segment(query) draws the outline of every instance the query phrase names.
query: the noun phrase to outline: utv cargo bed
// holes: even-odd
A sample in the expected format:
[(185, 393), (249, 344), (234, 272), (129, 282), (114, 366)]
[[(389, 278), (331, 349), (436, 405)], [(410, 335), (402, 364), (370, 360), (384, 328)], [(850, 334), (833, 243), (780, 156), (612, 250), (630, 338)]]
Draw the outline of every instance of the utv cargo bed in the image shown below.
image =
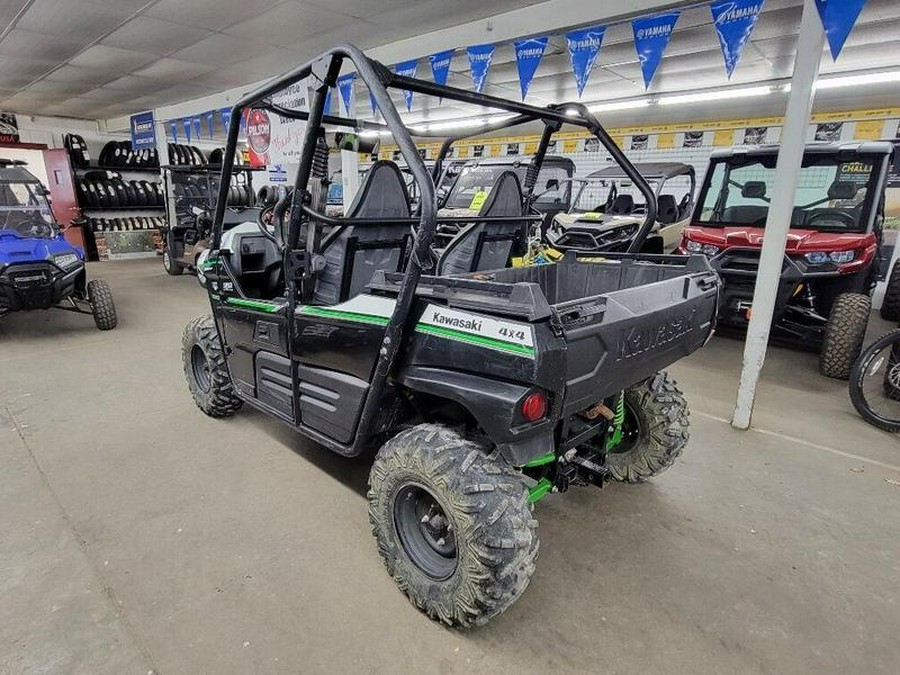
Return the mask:
[[(553, 337), (564, 341), (565, 400), (562, 411), (565, 415), (580, 411), (650, 376), (701, 347), (713, 332), (719, 280), (704, 256), (672, 256), (623, 254), (569, 253), (560, 263), (507, 269), (456, 277), (421, 277), (417, 290), (418, 297), (456, 309), (504, 317), (533, 324), (549, 322)], [(394, 292), (403, 275), (377, 275), (368, 288), (371, 292)], [(557, 349), (552, 340), (543, 341), (539, 331), (535, 341), (537, 356)]]

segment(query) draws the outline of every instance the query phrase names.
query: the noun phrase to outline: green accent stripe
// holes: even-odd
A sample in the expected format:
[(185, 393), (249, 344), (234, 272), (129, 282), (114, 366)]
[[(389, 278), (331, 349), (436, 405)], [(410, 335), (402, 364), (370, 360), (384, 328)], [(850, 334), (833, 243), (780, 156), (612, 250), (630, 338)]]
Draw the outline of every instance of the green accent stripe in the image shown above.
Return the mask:
[(536, 502), (552, 490), (552, 484), (548, 478), (544, 477), (535, 485), (528, 490), (528, 501), (532, 503)]
[(507, 342), (493, 338), (476, 335), (448, 328), (419, 323), (416, 327), (416, 331), (441, 337), (468, 343), (533, 359), (535, 354), (535, 348), (515, 343)]
[(389, 323), (389, 318), (369, 314), (318, 307), (309, 306), (305, 306), (300, 310), (301, 313), (326, 318), (385, 326)]
[(270, 313), (274, 313), (280, 311), (284, 305), (271, 303), (264, 301), (251, 300), (239, 298), (230, 297), (226, 299), (226, 303), (236, 306), (259, 310)]
[(547, 454), (537, 457), (529, 461), (522, 466), (525, 468), (531, 468), (548, 464), (552, 463), (556, 460), (556, 456), (554, 452), (548, 452)]

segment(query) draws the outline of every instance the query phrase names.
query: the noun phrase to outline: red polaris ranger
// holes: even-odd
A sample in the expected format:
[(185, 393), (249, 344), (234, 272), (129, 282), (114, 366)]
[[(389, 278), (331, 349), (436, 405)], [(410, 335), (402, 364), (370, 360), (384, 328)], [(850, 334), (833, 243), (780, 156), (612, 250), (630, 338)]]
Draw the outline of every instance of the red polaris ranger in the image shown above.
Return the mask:
[[(815, 143), (807, 146), (801, 168), (773, 321), (773, 335), (798, 341), (820, 350), (820, 371), (826, 376), (846, 379), (862, 345), (871, 308), (871, 296), (880, 271), (885, 184), (893, 148), (890, 142), (864, 142), (860, 143)], [(724, 282), (718, 311), (719, 326), (745, 327), (748, 323), (769, 205), (773, 191), (778, 145), (739, 147), (713, 152), (689, 227), (684, 230), (679, 250), (683, 253), (705, 253)]]

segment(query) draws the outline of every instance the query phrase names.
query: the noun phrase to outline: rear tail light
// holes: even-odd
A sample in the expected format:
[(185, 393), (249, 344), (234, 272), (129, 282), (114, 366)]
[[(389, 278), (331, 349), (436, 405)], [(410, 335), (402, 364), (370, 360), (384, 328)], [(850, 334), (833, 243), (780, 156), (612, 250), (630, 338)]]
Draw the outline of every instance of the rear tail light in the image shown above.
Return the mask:
[(542, 392), (533, 392), (524, 398), (521, 405), (521, 410), (523, 418), (528, 422), (533, 422), (542, 419), (546, 415), (548, 407), (548, 403), (546, 395)]

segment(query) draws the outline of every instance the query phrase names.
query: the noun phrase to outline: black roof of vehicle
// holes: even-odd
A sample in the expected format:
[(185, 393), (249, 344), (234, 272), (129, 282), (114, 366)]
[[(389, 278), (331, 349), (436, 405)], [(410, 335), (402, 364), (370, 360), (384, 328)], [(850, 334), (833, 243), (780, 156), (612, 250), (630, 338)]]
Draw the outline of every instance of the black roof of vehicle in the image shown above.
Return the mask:
[[(694, 166), (678, 162), (645, 162), (643, 163), (634, 163), (634, 167), (647, 179), (669, 179), (681, 175), (689, 175), (695, 173)], [(587, 175), (585, 179), (612, 178), (629, 178), (618, 165), (613, 165)]]
[[(479, 158), (470, 159), (466, 161), (466, 165), (526, 165), (532, 163), (534, 157), (518, 155), (520, 156), (510, 156)], [(566, 157), (555, 155), (546, 155), (543, 161), (543, 165), (552, 164), (563, 164), (574, 167), (574, 161)]]
[[(829, 154), (848, 153), (891, 154), (894, 150), (893, 144), (888, 141), (867, 141), (863, 142), (818, 142), (806, 143), (804, 154)], [(751, 157), (776, 155), (781, 145), (775, 144), (766, 144), (753, 146), (738, 146), (712, 151), (710, 159), (747, 156)]]

